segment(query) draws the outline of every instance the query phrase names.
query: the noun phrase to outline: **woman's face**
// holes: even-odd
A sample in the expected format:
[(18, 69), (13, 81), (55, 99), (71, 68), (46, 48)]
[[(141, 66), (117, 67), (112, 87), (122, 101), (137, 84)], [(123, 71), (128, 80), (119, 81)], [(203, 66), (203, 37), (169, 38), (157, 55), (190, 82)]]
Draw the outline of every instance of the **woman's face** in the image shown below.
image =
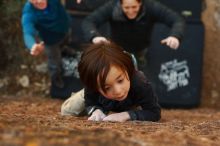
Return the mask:
[(30, 0), (30, 4), (31, 2), (33, 6), (38, 9), (41, 10), (45, 9), (47, 6), (47, 0)]
[[(127, 96), (130, 88), (130, 81), (127, 72), (125, 72), (120, 68), (116, 66), (112, 65), (108, 74), (107, 75), (104, 88), (105, 88), (106, 92), (102, 91), (101, 87), (100, 89), (99, 87), (99, 92), (104, 96), (109, 99), (114, 100), (121, 101), (125, 99), (126, 99)], [(99, 84), (99, 81), (98, 82)]]
[(135, 19), (137, 16), (141, 6), (141, 3), (136, 0), (122, 0), (121, 6), (123, 11), (128, 18), (129, 19)]

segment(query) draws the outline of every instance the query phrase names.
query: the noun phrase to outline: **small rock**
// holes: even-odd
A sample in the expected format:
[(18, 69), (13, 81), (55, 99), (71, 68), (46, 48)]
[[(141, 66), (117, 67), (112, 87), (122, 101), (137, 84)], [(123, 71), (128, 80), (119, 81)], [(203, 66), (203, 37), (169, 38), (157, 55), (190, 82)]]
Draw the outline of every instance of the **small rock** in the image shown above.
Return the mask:
[(45, 61), (44, 63), (37, 65), (36, 64), (35, 70), (40, 73), (47, 73), (48, 71), (47, 64)]
[(29, 86), (30, 82), (29, 84), (29, 79), (27, 75), (23, 75), (22, 77), (18, 79), (18, 83), (23, 87), (25, 87), (25, 88)]
[(0, 88), (4, 88), (3, 87), (8, 85), (8, 78), (2, 78), (4, 79), (0, 79)]
[(27, 65), (22, 64), (21, 66), (20, 64), (20, 68), (23, 69), (27, 69), (28, 68)]
[(4, 83), (0, 80), (0, 88), (3, 88), (4, 87)]

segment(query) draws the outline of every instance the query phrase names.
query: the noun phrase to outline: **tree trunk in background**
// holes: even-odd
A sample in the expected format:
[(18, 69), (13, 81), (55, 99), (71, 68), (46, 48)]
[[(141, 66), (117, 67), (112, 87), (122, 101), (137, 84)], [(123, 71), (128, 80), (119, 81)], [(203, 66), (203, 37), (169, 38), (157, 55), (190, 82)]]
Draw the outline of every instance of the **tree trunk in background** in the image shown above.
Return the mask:
[(4, 46), (2, 40), (0, 40), (0, 72), (4, 71), (5, 67), (6, 68), (8, 61), (7, 55), (5, 49), (1, 46)]
[[(21, 33), (21, 28), (20, 23), (22, 8), (25, 0), (21, 0), (17, 1), (13, 0), (1, 0), (0, 3), (0, 53), (0, 70), (6, 69), (10, 69), (10, 70), (14, 69), (13, 67), (17, 67), (20, 66), (15, 63), (19, 63), (25, 57), (20, 55), (24, 52), (23, 41)], [(10, 65), (16, 65), (12, 67), (13, 66)]]
[(205, 27), (205, 39), (204, 54), (204, 58), (203, 75), (202, 96), (202, 106), (216, 107), (220, 108), (220, 79), (219, 75), (220, 71), (220, 0), (206, 0), (206, 8), (203, 13), (202, 15), (202, 19), (204, 23)]
[[(0, 70), (1, 74), (3, 70), (4, 70), (7, 65), (8, 60), (6, 50), (5, 52), (6, 47), (5, 49), (4, 36), (3, 30), (4, 28), (4, 23), (2, 19), (0, 19)], [(4, 16), (4, 10), (2, 6), (3, 5), (3, 1), (0, 1), (0, 18), (3, 18)]]

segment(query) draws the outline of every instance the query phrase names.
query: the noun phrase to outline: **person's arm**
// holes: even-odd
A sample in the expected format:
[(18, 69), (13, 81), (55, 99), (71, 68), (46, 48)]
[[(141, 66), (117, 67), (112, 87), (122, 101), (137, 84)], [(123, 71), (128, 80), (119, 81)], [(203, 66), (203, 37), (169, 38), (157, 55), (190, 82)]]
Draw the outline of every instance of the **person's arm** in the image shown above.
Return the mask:
[(26, 13), (23, 13), (22, 18), (22, 27), (24, 42), (27, 48), (30, 50), (32, 49), (32, 47), (36, 42), (35, 38), (37, 34), (37, 30), (35, 28), (34, 23), (34, 19), (33, 17), (35, 16), (31, 16), (33, 15), (28, 13), (28, 12), (24, 12)]
[(114, 6), (115, 0), (113, 0), (108, 2), (107, 3), (100, 7), (85, 18), (82, 23), (82, 29), (85, 39), (88, 41), (95, 43), (98, 41), (96, 40), (92, 40), (96, 37), (100, 37), (99, 38), (95, 38), (102, 41), (108, 40), (100, 34), (98, 30), (98, 28), (111, 19), (112, 15), (112, 11)]
[(85, 108), (88, 116), (89, 116), (88, 120), (97, 121), (102, 121), (105, 117), (106, 115), (105, 116), (106, 111), (104, 109), (100, 103), (99, 105), (98, 99), (100, 95), (101, 94), (97, 93), (91, 91), (86, 88), (85, 89), (84, 95), (85, 101)]
[(164, 5), (156, 1), (149, 1), (149, 4), (146, 4), (146, 9), (149, 10), (149, 11), (154, 18), (156, 18), (156, 21), (158, 21), (165, 24), (166, 25), (171, 28), (170, 32), (168, 35), (168, 37), (162, 40), (161, 43), (166, 45), (173, 49), (177, 49), (179, 46), (182, 38), (183, 38), (185, 26), (185, 21), (183, 17), (176, 12), (172, 10)]
[(23, 13), (22, 20), (23, 34), (24, 40), (26, 47), (30, 50), (30, 54), (34, 56), (36, 56), (42, 53), (45, 47), (44, 42), (41, 42), (37, 43), (35, 39), (37, 35), (37, 30), (35, 28), (34, 23), (34, 19), (32, 15), (27, 13), (25, 13), (24, 15)]
[(136, 110), (132, 110), (128, 111), (129, 117), (130, 115), (130, 120), (150, 121), (156, 121), (160, 120), (161, 116), (161, 109), (158, 103), (158, 101), (157, 97), (154, 92), (149, 81), (146, 78), (141, 72), (138, 72), (133, 81), (131, 82), (134, 84), (133, 89), (134, 87), (134, 92), (137, 96), (133, 97), (135, 98), (135, 103), (141, 107), (141, 109)]

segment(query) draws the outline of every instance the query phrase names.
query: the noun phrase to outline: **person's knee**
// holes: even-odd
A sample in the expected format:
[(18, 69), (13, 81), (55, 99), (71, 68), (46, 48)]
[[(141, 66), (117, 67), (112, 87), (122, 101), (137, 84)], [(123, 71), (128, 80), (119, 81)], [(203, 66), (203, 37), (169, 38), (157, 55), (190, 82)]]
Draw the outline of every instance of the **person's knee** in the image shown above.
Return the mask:
[(63, 103), (61, 107), (61, 115), (67, 115), (80, 116), (83, 111), (84, 111), (85, 107), (84, 103), (75, 101), (67, 101)]
[(61, 115), (70, 115), (79, 116), (83, 113), (85, 109), (84, 96), (84, 89), (82, 92), (82, 90), (73, 95), (64, 102), (61, 107)]

